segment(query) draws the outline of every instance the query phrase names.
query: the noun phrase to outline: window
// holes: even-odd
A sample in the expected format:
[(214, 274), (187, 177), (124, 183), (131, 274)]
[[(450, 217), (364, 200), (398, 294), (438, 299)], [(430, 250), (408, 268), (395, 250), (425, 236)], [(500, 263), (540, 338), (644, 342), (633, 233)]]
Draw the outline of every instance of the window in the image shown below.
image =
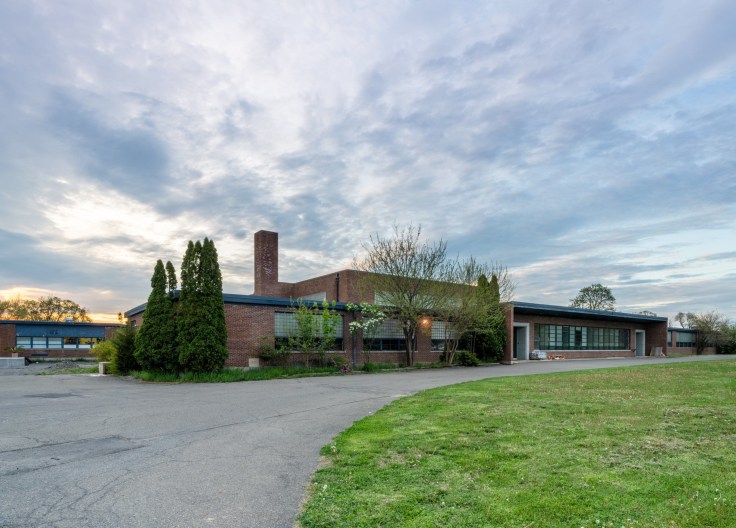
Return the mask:
[(402, 351), (406, 349), (406, 342), (400, 322), (392, 319), (383, 320), (382, 326), (376, 330), (376, 335), (372, 339), (364, 338), (363, 343), (364, 350), (377, 351)]
[(681, 348), (692, 348), (696, 347), (696, 333), (690, 332), (683, 332), (677, 331), (676, 347)]
[(630, 333), (629, 329), (601, 328), (578, 326), (535, 324), (535, 349), (544, 350), (628, 350), (630, 346)]
[(97, 337), (66, 337), (24, 336), (19, 336), (15, 338), (17, 348), (32, 349), (89, 349), (105, 339)]
[[(289, 342), (289, 338), (297, 335), (298, 331), (297, 319), (293, 312), (275, 312), (274, 326), (275, 346), (278, 347), (283, 346), (288, 348)], [(343, 323), (342, 315), (339, 315), (339, 321), (336, 326), (335, 333), (335, 350), (343, 350)], [(316, 329), (318, 336), (321, 335), (321, 326), (319, 323), (321, 319), (321, 315), (315, 314), (311, 317), (318, 318)]]
[[(432, 321), (431, 334), (431, 351), (439, 351), (441, 352), (445, 350), (445, 340), (447, 336), (446, 332), (447, 332), (448, 323), (444, 321)], [(449, 330), (450, 332), (453, 330)]]

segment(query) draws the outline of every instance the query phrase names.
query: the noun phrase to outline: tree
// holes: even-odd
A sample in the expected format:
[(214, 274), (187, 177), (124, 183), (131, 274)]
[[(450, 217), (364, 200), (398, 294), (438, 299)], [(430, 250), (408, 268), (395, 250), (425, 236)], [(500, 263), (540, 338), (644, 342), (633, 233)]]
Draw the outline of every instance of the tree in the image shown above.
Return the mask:
[(219, 266), (217, 252), (213, 241), (205, 237), (204, 242), (189, 243), (182, 262), (179, 308), (177, 314), (179, 362), (182, 368), (191, 372), (216, 372), (222, 369), (227, 358), (227, 335), (222, 288), (222, 278)]
[(679, 323), (682, 328), (694, 328), (695, 319), (697, 315), (691, 312), (684, 313), (682, 312), (678, 312), (675, 317), (675, 321)]
[(714, 311), (705, 313), (691, 314), (690, 318), (691, 328), (697, 330), (696, 341), (696, 353), (701, 354), (707, 346), (720, 347), (728, 341), (730, 325), (728, 320), (723, 316)]
[(360, 317), (349, 324), (350, 334), (357, 335), (361, 335), (363, 339), (363, 350), (365, 357), (365, 365), (371, 365), (370, 352), (378, 332), (386, 318), (385, 312), (377, 305), (363, 302), (358, 305), (351, 303), (346, 304), (347, 310), (360, 314)]
[[(506, 335), (505, 318), (503, 310), (503, 303), (511, 300), (513, 293), (513, 284), (504, 268), (496, 267), (489, 283), (485, 275), (481, 275), (478, 280), (477, 293), (480, 299), (479, 303), (481, 308), (479, 318), (465, 340), (466, 346), (478, 357), (488, 361), (498, 361), (502, 356), (506, 341)], [(504, 283), (504, 293), (501, 292), (500, 283)], [(503, 277), (499, 282), (498, 276)]]
[(157, 260), (151, 282), (152, 290), (148, 298), (141, 326), (135, 338), (135, 358), (144, 370), (173, 373), (178, 371), (178, 356), (176, 348), (176, 340), (177, 334), (173, 318), (173, 302), (167, 291), (167, 282), (165, 269), (162, 260)]
[(177, 287), (177, 279), (175, 270), (173, 264), (168, 260), (165, 267), (166, 272), (168, 295), (173, 299), (175, 291)]
[(447, 276), (446, 242), (441, 241), (431, 244), (421, 239), (421, 227), (415, 228), (411, 225), (404, 229), (394, 226), (394, 234), (390, 237), (383, 237), (377, 234), (370, 237), (369, 242), (363, 245), (366, 254), (362, 260), (355, 259), (354, 267), (363, 272), (359, 288), (373, 293), (375, 303), (381, 306), (388, 316), (399, 321), (405, 340), (406, 365), (413, 366), (415, 359), (415, 341), (421, 318), (427, 314), (435, 313), (447, 299), (442, 293), (442, 282)]
[(327, 352), (335, 349), (336, 342), (337, 326), (341, 323), (341, 318), (335, 310), (335, 303), (322, 302), (321, 307), (315, 302), (310, 306), (298, 300), (294, 314), (296, 326), (296, 331), (288, 340), (289, 348), (305, 353), (308, 364), (311, 357), (316, 356), (319, 365), (325, 365)]
[(115, 346), (115, 352), (112, 362), (112, 372), (117, 374), (124, 375), (132, 371), (142, 370), (135, 356), (135, 338), (137, 334), (132, 325), (126, 325), (118, 330), (112, 335), (110, 340)]
[(500, 294), (496, 278), (495, 289), (488, 282), (486, 276), (491, 270), (488, 265), (478, 263), (473, 257), (465, 261), (456, 260), (451, 262), (445, 281), (448, 287), (447, 296), (447, 301), (439, 306), (435, 316), (435, 321), (442, 323), (444, 346), (444, 358), (448, 366), (452, 364), (461, 339), (468, 332), (483, 325), (492, 305), (496, 307), (500, 307)]
[(616, 299), (612, 293), (611, 289), (599, 283), (596, 283), (581, 289), (576, 297), (570, 300), (570, 307), (584, 308), (593, 310), (614, 311)]
[(355, 267), (364, 272), (360, 277), (362, 293), (366, 296), (372, 293), (376, 302), (388, 317), (397, 320), (401, 323), (406, 345), (406, 363), (410, 366), (414, 364), (416, 331), (429, 331), (431, 324), (421, 324), (431, 318), (443, 323), (446, 361), (451, 362), (460, 340), (465, 333), (479, 324), (488, 305), (479, 298), (475, 286), (483, 274), (495, 276), (495, 296), (493, 304), (498, 307), (502, 299), (510, 300), (513, 293), (513, 283), (505, 269), (497, 264), (489, 265), (478, 263), (472, 256), (466, 260), (447, 258), (445, 241), (430, 243), (421, 239), (421, 229), (410, 226), (402, 230), (395, 226), (393, 237), (370, 236), (370, 242), (363, 246), (366, 254), (363, 260), (356, 260)]
[(727, 354), (736, 354), (736, 326), (729, 326), (726, 332), (722, 342), (717, 351), (718, 353)]
[(27, 299), (23, 299), (19, 297), (0, 302), (0, 316), (12, 319), (19, 320), (54, 321), (62, 321), (70, 317), (77, 322), (87, 322), (91, 321), (86, 309), (73, 301), (68, 299), (64, 299), (54, 296), (41, 297), (36, 300)]

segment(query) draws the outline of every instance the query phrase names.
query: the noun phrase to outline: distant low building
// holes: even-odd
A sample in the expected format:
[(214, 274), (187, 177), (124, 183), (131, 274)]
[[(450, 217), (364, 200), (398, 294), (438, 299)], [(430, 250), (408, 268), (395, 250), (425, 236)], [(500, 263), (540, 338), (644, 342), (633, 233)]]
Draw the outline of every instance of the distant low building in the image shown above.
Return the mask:
[(11, 320), (0, 320), (0, 354), (7, 356), (12, 348), (20, 355), (30, 358), (63, 358), (92, 357), (91, 350), (100, 341), (110, 338), (114, 331), (123, 325), (82, 322), (62, 322)]
[[(691, 355), (697, 353), (697, 340), (698, 330), (692, 329), (670, 327), (668, 330), (668, 341), (667, 346), (668, 354)], [(713, 346), (706, 346), (702, 353), (705, 354), (715, 354), (717, 349)]]

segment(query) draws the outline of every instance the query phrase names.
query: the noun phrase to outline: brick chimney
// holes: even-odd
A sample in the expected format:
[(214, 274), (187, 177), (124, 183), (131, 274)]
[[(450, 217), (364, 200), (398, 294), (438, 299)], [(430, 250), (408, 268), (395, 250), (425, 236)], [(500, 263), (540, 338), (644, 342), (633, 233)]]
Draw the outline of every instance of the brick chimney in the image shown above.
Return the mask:
[(255, 284), (254, 295), (265, 296), (272, 296), (278, 294), (278, 233), (269, 231), (262, 230), (255, 233), (254, 238), (254, 280)]

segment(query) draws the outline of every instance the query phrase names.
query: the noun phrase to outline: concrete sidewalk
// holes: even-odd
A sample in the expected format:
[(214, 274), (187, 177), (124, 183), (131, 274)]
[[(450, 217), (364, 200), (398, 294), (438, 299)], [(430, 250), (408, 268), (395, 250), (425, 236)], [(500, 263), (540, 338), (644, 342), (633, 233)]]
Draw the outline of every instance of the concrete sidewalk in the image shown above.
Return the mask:
[(224, 384), (146, 384), (128, 379), (72, 375), (48, 376), (10, 376), (0, 379), (0, 527), (183, 527), (190, 526), (291, 527), (310, 477), (319, 462), (319, 449), (346, 427), (395, 399), (428, 388), (484, 378), (648, 364), (730, 359), (724, 355), (675, 359), (633, 359), (530, 362), (507, 366), (418, 370), (407, 372)]

